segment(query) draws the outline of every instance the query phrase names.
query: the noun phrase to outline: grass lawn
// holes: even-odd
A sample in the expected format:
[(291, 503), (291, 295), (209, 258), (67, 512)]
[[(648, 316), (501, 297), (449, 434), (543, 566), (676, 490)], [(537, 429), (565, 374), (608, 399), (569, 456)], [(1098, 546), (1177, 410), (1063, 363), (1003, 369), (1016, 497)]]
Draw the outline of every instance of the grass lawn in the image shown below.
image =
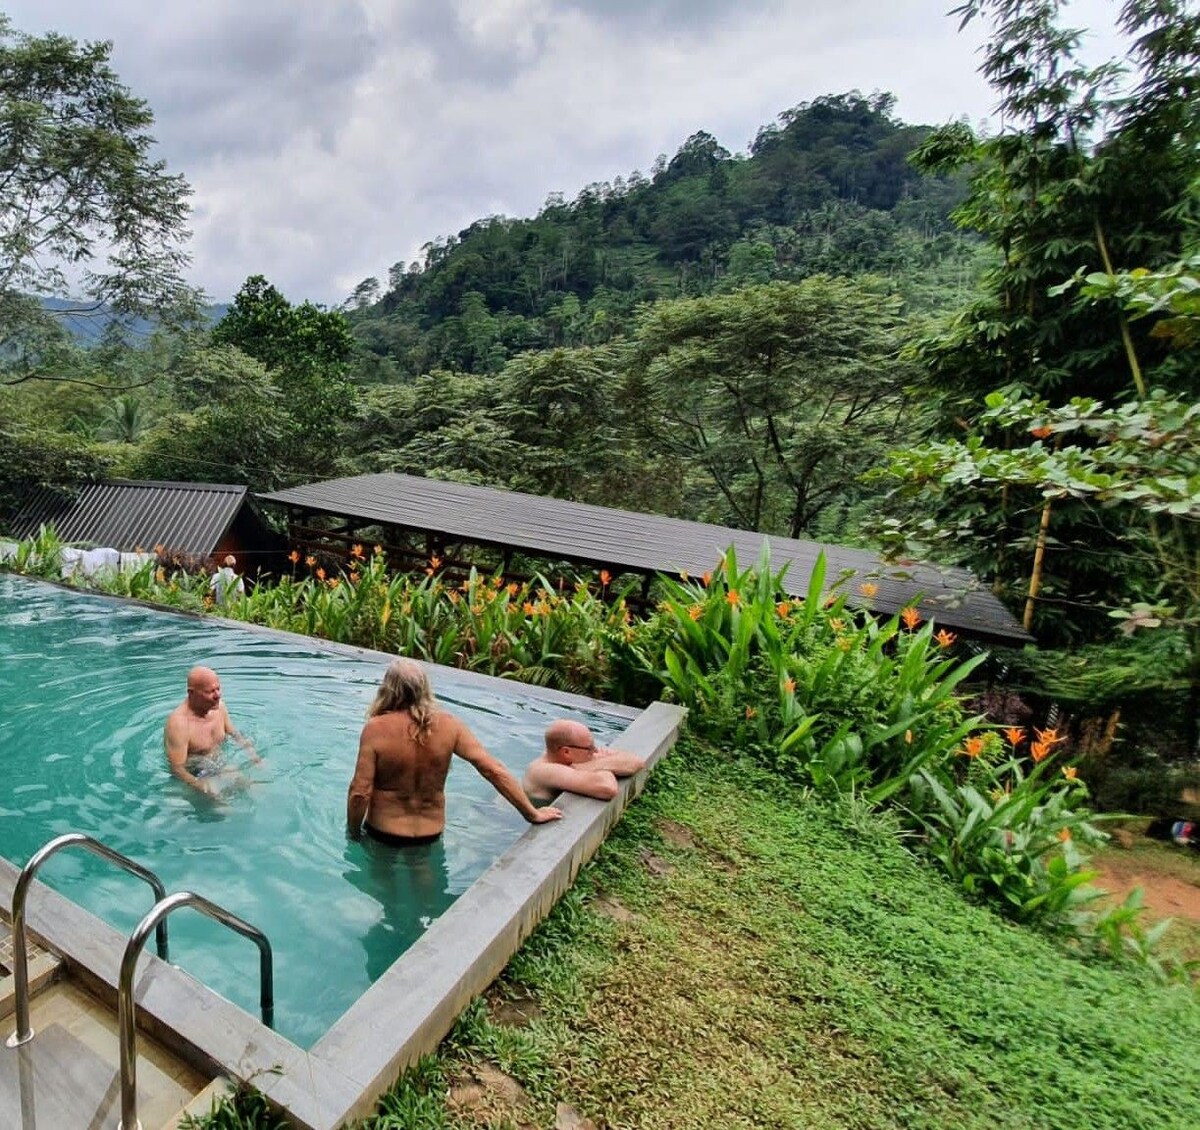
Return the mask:
[(664, 764), (577, 885), (511, 963), (486, 1000), (469, 1009), (442, 1048), (385, 1100), (373, 1127), (587, 1127), (685, 1130), (715, 1127), (1052, 1127), (1191, 1128), (1200, 1120), (1200, 1000), (1190, 986), (1160, 985), (1139, 971), (1081, 961), (1053, 942), (974, 906), (905, 850), (877, 816), (829, 808), (746, 767), (722, 764), (692, 745), (690, 759)]

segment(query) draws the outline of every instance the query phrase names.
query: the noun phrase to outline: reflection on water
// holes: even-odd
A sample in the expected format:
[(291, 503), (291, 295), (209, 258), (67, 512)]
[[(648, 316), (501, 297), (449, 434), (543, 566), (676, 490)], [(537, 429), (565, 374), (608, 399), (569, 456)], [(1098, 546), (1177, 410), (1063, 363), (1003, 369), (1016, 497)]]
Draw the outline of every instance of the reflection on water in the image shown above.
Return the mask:
[[(421, 855), (366, 842), (347, 844), (344, 827), (346, 789), (354, 766), (359, 730), (385, 664), (380, 658), (316, 650), (301, 638), (282, 640), (238, 628), (120, 604), (0, 575), (0, 854), (19, 865), (51, 837), (69, 831), (87, 832), (160, 874), (169, 891), (194, 890), (264, 930), (275, 951), (277, 1028), (304, 1047), (314, 1042), (392, 960), (526, 829), (522, 818), (467, 764), (455, 765), (448, 780), (445, 841)], [(161, 738), (166, 714), (183, 699), (187, 670), (199, 662), (216, 668), (234, 724), (253, 741), (264, 763), (243, 768), (248, 787), (216, 805), (169, 774)], [(445, 674), (435, 678), (435, 691), (517, 775), (538, 751), (546, 722), (568, 712), (527, 695), (517, 683), (503, 695)], [(252, 944), (198, 914), (182, 911), (171, 917), (172, 960), (253, 1014), (257, 1013), (257, 952)], [(67, 851), (52, 858), (41, 873), (45, 881), (127, 934), (148, 910), (151, 896), (145, 885), (86, 853)], [(605, 739), (620, 727), (602, 715), (579, 714)], [(241, 767), (236, 746), (229, 755)]]
[(349, 883), (379, 905), (379, 915), (362, 936), (368, 982), (376, 980), (453, 901), (444, 838), (440, 837), (432, 843), (399, 847), (381, 844), (367, 838), (347, 843), (344, 858), (346, 866), (343, 875)]

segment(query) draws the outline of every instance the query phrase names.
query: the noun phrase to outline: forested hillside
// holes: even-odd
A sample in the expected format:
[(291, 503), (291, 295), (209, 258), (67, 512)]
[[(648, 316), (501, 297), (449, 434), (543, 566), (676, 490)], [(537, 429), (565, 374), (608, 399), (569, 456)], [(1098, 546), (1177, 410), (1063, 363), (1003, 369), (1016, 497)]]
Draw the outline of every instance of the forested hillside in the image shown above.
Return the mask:
[(695, 296), (775, 279), (796, 280), (818, 273), (842, 275), (870, 272), (888, 278), (909, 303), (923, 309), (963, 295), (980, 242), (954, 228), (949, 214), (965, 193), (965, 177), (921, 173), (908, 160), (930, 127), (906, 125), (892, 115), (892, 97), (851, 92), (799, 105), (759, 130), (748, 154), (735, 156), (708, 132), (695, 133), (670, 160), (660, 155), (647, 176), (638, 171), (586, 187), (570, 202), (553, 193), (535, 218), (484, 217), (456, 235), (426, 243), (422, 262), (394, 264), (384, 287), (377, 278), (363, 280), (348, 303), (358, 336), (376, 362), (366, 370), (377, 380), (410, 377), (439, 367), (472, 373), (498, 372), (509, 358), (528, 349), (602, 344), (627, 331), (637, 306), (663, 299)]

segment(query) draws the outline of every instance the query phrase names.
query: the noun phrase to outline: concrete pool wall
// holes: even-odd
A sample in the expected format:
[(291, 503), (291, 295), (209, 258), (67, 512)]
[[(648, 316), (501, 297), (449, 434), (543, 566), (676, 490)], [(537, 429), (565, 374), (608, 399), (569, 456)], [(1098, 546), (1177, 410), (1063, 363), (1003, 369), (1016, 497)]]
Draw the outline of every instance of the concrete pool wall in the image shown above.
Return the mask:
[[(134, 983), (139, 1027), (201, 1072), (248, 1081), (271, 1098), (296, 1126), (312, 1130), (334, 1130), (348, 1120), (371, 1114), (377, 1100), (404, 1068), (435, 1048), (469, 1000), (487, 987), (568, 887), (644, 784), (651, 768), (674, 744), (684, 717), (683, 709), (657, 702), (643, 712), (521, 684), (520, 693), (633, 719), (613, 744), (645, 758), (647, 769), (622, 782), (618, 796), (607, 802), (566, 794), (557, 802), (565, 814), (561, 821), (528, 828), (327, 1031), (308, 1052), (298, 1047), (182, 971), (145, 952)], [(117, 974), (127, 938), (109, 925), (41, 883), (34, 882), (28, 908), (28, 926), (35, 940), (62, 956), (65, 973), (115, 1008)], [(0, 905), (10, 907), (18, 867), (0, 858)], [(394, 656), (307, 639), (316, 648), (377, 657), (385, 664)], [(508, 681), (453, 671), (455, 680), (469, 679), (513, 689)], [(246, 977), (257, 977), (254, 947), (247, 942)], [(297, 640), (296, 636), (238, 623), (236, 627)], [(153, 869), (154, 860), (138, 860)]]

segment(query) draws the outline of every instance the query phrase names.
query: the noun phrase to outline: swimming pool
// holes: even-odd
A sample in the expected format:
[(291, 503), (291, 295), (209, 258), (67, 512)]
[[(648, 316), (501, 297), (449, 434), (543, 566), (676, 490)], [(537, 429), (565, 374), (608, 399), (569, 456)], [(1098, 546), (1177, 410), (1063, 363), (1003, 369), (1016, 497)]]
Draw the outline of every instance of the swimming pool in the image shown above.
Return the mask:
[[(0, 575), (0, 855), (20, 865), (45, 841), (65, 831), (86, 831), (159, 873), (169, 890), (193, 889), (265, 930), (275, 951), (275, 1027), (296, 1044), (307, 1048), (526, 830), (526, 824), (467, 764), (456, 765), (448, 782), (445, 843), (396, 860), (395, 852), (344, 838), (345, 796), (363, 717), (386, 660), (212, 621), (178, 616)], [(217, 808), (169, 776), (161, 744), (165, 714), (182, 700), (186, 671), (201, 661), (217, 669), (234, 724), (253, 739), (266, 764), (246, 770), (252, 786)], [(582, 718), (603, 738), (620, 731), (628, 719), (559, 702), (514, 683), (495, 690), (482, 680), (438, 670), (433, 681), (440, 701), (463, 716), (493, 753), (517, 773), (534, 754), (548, 719), (568, 715)], [(171, 960), (252, 1014), (257, 1011), (257, 954), (252, 945), (194, 914), (177, 914), (171, 919)], [(126, 934), (149, 908), (151, 895), (136, 881), (84, 853), (66, 852), (46, 864), (38, 877)]]

